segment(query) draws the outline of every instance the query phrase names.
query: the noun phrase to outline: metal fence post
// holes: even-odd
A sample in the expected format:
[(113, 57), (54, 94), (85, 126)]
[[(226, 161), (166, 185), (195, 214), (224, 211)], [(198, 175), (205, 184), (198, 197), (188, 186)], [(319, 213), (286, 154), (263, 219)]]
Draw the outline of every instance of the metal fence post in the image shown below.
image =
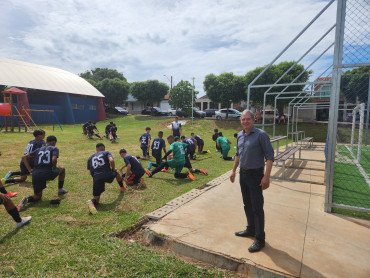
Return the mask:
[(325, 176), (326, 187), (325, 202), (325, 212), (332, 212), (333, 194), (334, 170), (335, 159), (336, 141), (338, 113), (341, 79), (341, 74), (342, 68), (341, 68), (343, 53), (344, 28), (345, 26), (346, 0), (338, 0), (337, 9), (337, 23), (336, 27), (334, 51), (333, 64), (333, 69), (332, 88), (330, 104), (328, 128), (328, 151), (327, 164)]

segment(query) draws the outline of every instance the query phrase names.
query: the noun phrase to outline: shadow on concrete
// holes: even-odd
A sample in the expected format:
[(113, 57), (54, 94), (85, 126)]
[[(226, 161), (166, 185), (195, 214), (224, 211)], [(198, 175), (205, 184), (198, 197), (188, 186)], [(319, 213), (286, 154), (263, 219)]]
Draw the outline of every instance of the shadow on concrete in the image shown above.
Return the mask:
[[(269, 256), (274, 263), (281, 268), (285, 270), (289, 273), (294, 273), (295, 276), (300, 277), (302, 276), (302, 272), (304, 269), (305, 275), (303, 276), (307, 277), (324, 278), (322, 277), (326, 277), (317, 271), (305, 265), (293, 257), (288, 254), (287, 252), (277, 249), (274, 248), (267, 243), (266, 244), (266, 248), (264, 249), (264, 253)], [(299, 272), (300, 273), (295, 273), (296, 271), (297, 265), (300, 265)]]

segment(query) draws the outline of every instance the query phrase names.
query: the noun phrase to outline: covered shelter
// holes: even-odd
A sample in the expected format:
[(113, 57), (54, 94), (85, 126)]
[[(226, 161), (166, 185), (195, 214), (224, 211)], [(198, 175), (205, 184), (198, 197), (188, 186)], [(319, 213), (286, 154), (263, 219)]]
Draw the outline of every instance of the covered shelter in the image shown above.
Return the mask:
[[(28, 107), (32, 110), (53, 110), (62, 124), (70, 124), (81, 123), (89, 120), (94, 121), (101, 121), (106, 119), (105, 111), (103, 101), (104, 95), (101, 93), (87, 81), (75, 74), (61, 69), (18, 61), (0, 57), (0, 85), (5, 86), (14, 86), (23, 91), (27, 92), (23, 101), (22, 106)], [(47, 124), (53, 120), (41, 112), (32, 112), (32, 118), (38, 124)], [(19, 97), (15, 102), (19, 107)]]

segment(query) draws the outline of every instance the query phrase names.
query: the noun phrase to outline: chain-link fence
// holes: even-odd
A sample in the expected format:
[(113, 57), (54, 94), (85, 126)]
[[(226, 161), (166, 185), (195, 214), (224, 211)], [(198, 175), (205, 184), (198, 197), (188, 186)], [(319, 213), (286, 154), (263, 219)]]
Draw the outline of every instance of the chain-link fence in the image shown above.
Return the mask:
[(327, 210), (331, 211), (331, 207), (337, 207), (370, 212), (370, 146), (368, 146), (369, 111), (370, 81), (370, 39), (369, 30), (370, 0), (338, 0), (337, 30), (334, 57), (333, 82), (328, 134), (329, 153), (327, 164)]

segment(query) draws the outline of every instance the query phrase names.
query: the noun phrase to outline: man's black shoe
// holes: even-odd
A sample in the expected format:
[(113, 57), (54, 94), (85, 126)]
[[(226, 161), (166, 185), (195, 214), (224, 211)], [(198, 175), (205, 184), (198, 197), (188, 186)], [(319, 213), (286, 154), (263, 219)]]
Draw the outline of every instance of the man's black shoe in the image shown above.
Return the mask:
[(254, 237), (255, 235), (255, 233), (251, 231), (246, 230), (242, 230), (244, 231), (235, 232), (235, 235), (241, 237)]
[(260, 251), (265, 245), (265, 243), (258, 240), (255, 240), (253, 244), (248, 248), (248, 251), (251, 252), (251, 253)]

